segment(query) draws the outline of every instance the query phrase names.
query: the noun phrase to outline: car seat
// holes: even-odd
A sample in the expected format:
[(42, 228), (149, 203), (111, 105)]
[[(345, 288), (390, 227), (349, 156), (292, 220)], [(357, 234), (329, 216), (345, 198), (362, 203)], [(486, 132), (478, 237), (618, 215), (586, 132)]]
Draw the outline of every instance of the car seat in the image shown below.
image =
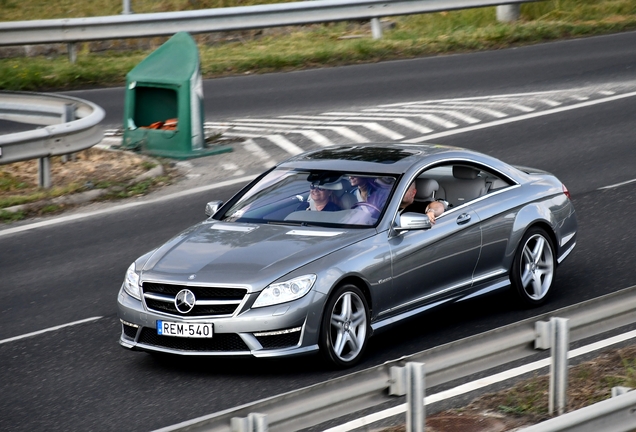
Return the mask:
[(450, 206), (458, 206), (486, 194), (487, 188), (485, 179), (479, 176), (479, 169), (466, 166), (455, 165), (452, 170), (453, 174), (453, 181), (445, 182), (443, 187), (444, 193), (444, 199), (448, 202)]

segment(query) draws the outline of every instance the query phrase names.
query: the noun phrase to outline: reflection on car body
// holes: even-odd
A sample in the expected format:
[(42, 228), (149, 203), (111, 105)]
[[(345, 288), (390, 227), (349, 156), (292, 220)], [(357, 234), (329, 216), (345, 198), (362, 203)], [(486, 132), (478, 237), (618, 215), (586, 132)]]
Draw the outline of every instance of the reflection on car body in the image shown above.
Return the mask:
[[(207, 208), (208, 218), (136, 260), (128, 270), (117, 300), (122, 323), (121, 346), (153, 352), (215, 356), (249, 355), (259, 357), (289, 356), (319, 351), (336, 366), (347, 367), (360, 360), (372, 332), (442, 304), (470, 298), (495, 290), (513, 288), (522, 302), (530, 306), (543, 303), (551, 292), (556, 268), (575, 247), (577, 222), (567, 189), (553, 175), (537, 170), (519, 169), (491, 157), (465, 149), (433, 145), (381, 144), (323, 149), (295, 156), (261, 175), (224, 204), (212, 201)], [(312, 206), (311, 189), (329, 191), (331, 211), (318, 211)], [(443, 202), (445, 210), (432, 226), (424, 210), (433, 200)], [(415, 202), (402, 213), (399, 208), (402, 198), (413, 181), (416, 185)], [(370, 183), (373, 194), (359, 194), (350, 178), (361, 177)]]

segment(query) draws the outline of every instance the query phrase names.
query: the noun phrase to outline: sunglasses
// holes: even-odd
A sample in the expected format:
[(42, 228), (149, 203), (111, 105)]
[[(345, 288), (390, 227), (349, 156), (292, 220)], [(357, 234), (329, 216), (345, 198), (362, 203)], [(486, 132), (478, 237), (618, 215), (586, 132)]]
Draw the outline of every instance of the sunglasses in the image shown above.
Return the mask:
[(324, 191), (325, 189), (319, 186), (312, 184), (310, 184), (310, 188), (311, 190), (315, 190)]

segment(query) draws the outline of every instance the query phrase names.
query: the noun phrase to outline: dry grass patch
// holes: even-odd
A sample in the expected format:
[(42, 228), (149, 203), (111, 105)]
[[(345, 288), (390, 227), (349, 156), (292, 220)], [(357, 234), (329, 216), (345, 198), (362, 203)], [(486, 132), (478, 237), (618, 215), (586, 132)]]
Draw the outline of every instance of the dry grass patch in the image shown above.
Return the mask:
[[(131, 152), (113, 151), (92, 148), (77, 153), (66, 162), (60, 157), (51, 157), (51, 170), (52, 188), (43, 190), (38, 184), (38, 160), (32, 160), (4, 165), (0, 165), (0, 220), (11, 221), (44, 213), (58, 212), (64, 208), (69, 206), (69, 202), (60, 202), (57, 198), (97, 189), (105, 189), (108, 193), (101, 194), (100, 199), (121, 198), (144, 194), (153, 188), (163, 185), (171, 181), (172, 173), (154, 179), (136, 180), (140, 176), (157, 165), (158, 161)], [(27, 205), (26, 209), (20, 208), (18, 212), (2, 210), (11, 207)]]
[[(152, 163), (142, 156), (128, 152), (116, 152), (98, 149), (89, 149), (76, 153), (75, 157), (64, 163), (61, 157), (53, 157), (51, 161), (52, 191), (63, 189), (79, 189), (97, 187), (104, 187), (104, 185), (130, 180), (153, 167)], [(38, 160), (30, 160), (0, 166), (0, 198), (7, 198), (13, 196), (27, 196), (41, 191), (38, 186)]]

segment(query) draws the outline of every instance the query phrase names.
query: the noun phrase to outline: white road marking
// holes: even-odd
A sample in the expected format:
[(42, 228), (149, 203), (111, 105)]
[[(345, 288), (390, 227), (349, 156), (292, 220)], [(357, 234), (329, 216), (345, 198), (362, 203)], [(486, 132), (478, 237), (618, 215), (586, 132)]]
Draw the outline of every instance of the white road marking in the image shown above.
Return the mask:
[(264, 167), (268, 168), (275, 164), (270, 155), (263, 149), (255, 143), (252, 139), (247, 139), (243, 144), (244, 149), (256, 156), (256, 157), (262, 161)]
[(586, 107), (636, 96), (636, 91), (624, 94), (612, 96), (606, 98), (589, 101), (567, 106), (527, 114), (477, 125), (470, 126), (462, 128), (430, 135), (424, 136), (403, 141), (403, 143), (419, 143), (438, 138), (466, 132), (492, 127), (524, 120), (553, 114)]
[(269, 135), (264, 137), (280, 147), (287, 152), (292, 155), (296, 155), (302, 153), (304, 150), (281, 135)]
[[(423, 118), (429, 114), (422, 114), (425, 113), (438, 113), (447, 115), (461, 120), (471, 124), (479, 123), (480, 120), (455, 110), (429, 109), (402, 108), (400, 109), (368, 109), (364, 111), (383, 113), (381, 115), (399, 115), (397, 114), (389, 114), (388, 112), (398, 113), (402, 116), (414, 116)], [(455, 127), (458, 125), (450, 126), (451, 127)]]
[(327, 137), (313, 130), (308, 130), (306, 131), (298, 131), (302, 134), (315, 143), (321, 146), (326, 147), (332, 146), (335, 144), (330, 141)]
[(636, 182), (636, 179), (632, 179), (627, 181), (615, 184), (602, 187), (598, 188), (598, 190), (601, 190), (610, 189), (618, 187), (635, 182)]
[(227, 136), (239, 137), (248, 138), (259, 138), (263, 136), (262, 134), (256, 134), (242, 133), (226, 132), (222, 135)]
[[(486, 377), (425, 397), (423, 403), (427, 405), (469, 393), (497, 383), (505, 381), (549, 366), (551, 360), (547, 358)], [(366, 416), (326, 430), (323, 432), (348, 432), (391, 417), (405, 413), (407, 404), (403, 404), (383, 411)], [(584, 346), (574, 350), (569, 351), (568, 358), (570, 359), (609, 347), (609, 346), (624, 342), (636, 337), (636, 330), (635, 330)]]
[(67, 327), (85, 323), (95, 321), (102, 318), (101, 316), (96, 316), (98, 317), (93, 317), (73, 322), (52, 327), (45, 329), (33, 332), (22, 335), (9, 338), (8, 339), (0, 340), (0, 344), (2, 344), (34, 336), (42, 334), (48, 332), (55, 331)]
[[(316, 125), (358, 126), (364, 127), (374, 132), (385, 136), (394, 140), (399, 140), (405, 137), (375, 122), (333, 121), (325, 117), (313, 116), (305, 116), (306, 120), (284, 119), (282, 122), (303, 124), (308, 126), (301, 126), (307, 128), (311, 128)], [(258, 122), (277, 127), (286, 128), (290, 128), (299, 127), (296, 125), (291, 126), (281, 123), (281, 117), (275, 120), (261, 119), (250, 119), (249, 121), (240, 119), (235, 122), (243, 122), (239, 125), (259, 126)], [(320, 119), (317, 121), (314, 119)]]
[(234, 122), (232, 128), (235, 129), (242, 129), (248, 127), (255, 129), (267, 130), (286, 129), (291, 129), (298, 128), (298, 125), (293, 125), (281, 123), (280, 121), (276, 122), (263, 123), (251, 121), (252, 122)]
[(398, 119), (393, 119), (392, 121), (403, 126), (421, 133), (428, 133), (433, 132), (433, 130), (414, 122), (407, 119), (401, 118), (396, 118)]
[[(350, 129), (345, 127), (329, 126), (313, 126), (312, 129), (330, 130), (348, 139), (357, 143), (368, 143), (369, 141), (367, 138)], [(294, 130), (272, 129), (270, 128), (264, 129), (246, 126), (237, 126), (233, 128), (237, 130), (258, 131), (263, 131), (263, 133), (269, 132), (290, 133), (296, 133), (303, 134), (307, 131), (297, 130), (299, 129)], [(252, 138), (263, 137), (265, 135), (253, 135)], [(235, 136), (241, 136), (239, 133)]]
[[(523, 112), (532, 112), (536, 110), (536, 109), (519, 103), (512, 100), (507, 99), (503, 98), (499, 98), (492, 101), (482, 102), (478, 102), (479, 104), (484, 105), (489, 105), (500, 106), (505, 105), (505, 107), (516, 109)], [(471, 103), (465, 102), (460, 102), (463, 104), (469, 104)]]
[[(359, 126), (362, 126), (378, 134), (383, 135), (393, 140), (400, 140), (405, 138), (404, 136), (381, 125), (377, 123), (373, 122), (364, 122), (359, 124)], [(356, 125), (356, 122), (333, 122), (330, 124), (337, 124), (346, 125), (348, 124), (352, 125)]]
[(367, 138), (348, 128), (344, 127), (315, 126), (313, 129), (320, 129), (331, 130), (357, 143), (368, 143), (369, 141)]
[[(280, 119), (296, 119), (317, 120), (325, 120), (324, 124), (328, 121), (335, 120), (342, 118), (341, 116), (336, 116), (321, 114), (323, 115), (289, 115), (277, 117)], [(304, 121), (294, 120), (289, 121), (297, 121), (304, 124)]]
[(442, 106), (446, 106), (454, 108), (464, 108), (468, 107), (473, 110), (481, 112), (492, 116), (496, 118), (501, 118), (509, 116), (502, 112), (481, 106), (477, 106), (475, 102), (444, 102)]
[(223, 163), (221, 165), (224, 170), (231, 171), (235, 174), (238, 175), (244, 175), (245, 171), (241, 169), (240, 168), (237, 164), (233, 163)]
[[(544, 91), (524, 93), (508, 94), (494, 95), (490, 96), (470, 97), (462, 98), (444, 99), (420, 101), (379, 105), (379, 107), (393, 107), (406, 106), (420, 104), (428, 104), (445, 102), (466, 101), (470, 101), (489, 100), (499, 98), (527, 97), (547, 95), (560, 95), (566, 93), (562, 90), (552, 90), (548, 91)], [(583, 91), (587, 88), (580, 88), (578, 89), (571, 89), (568, 91)]]
[(562, 103), (560, 102), (554, 101), (550, 99), (539, 99), (538, 101), (547, 105), (550, 106), (554, 107), (562, 105)]

